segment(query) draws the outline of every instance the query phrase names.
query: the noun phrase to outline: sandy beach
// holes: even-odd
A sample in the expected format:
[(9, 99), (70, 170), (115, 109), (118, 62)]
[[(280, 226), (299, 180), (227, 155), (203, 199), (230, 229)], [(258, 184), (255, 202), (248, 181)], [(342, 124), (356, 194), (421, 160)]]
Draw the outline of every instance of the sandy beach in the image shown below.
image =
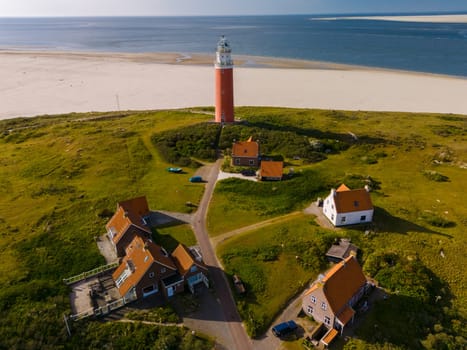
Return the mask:
[[(214, 78), (213, 55), (185, 55), (173, 53), (159, 54), (118, 54), (22, 51), (5, 51), (0, 51), (0, 119), (27, 116), (76, 112), (127, 110), (166, 109), (213, 105)], [(274, 106), (353, 110), (431, 112), (467, 114), (467, 79), (454, 77), (377, 69), (307, 61), (253, 57), (233, 56), (236, 64), (234, 73), (235, 105), (240, 106)]]
[(467, 23), (467, 15), (463, 14), (456, 15), (440, 15), (406, 16), (357, 16), (335, 17), (331, 17), (311, 18), (314, 20), (337, 20), (341, 19), (370, 20), (400, 21), (403, 22), (420, 22), (443, 23)]

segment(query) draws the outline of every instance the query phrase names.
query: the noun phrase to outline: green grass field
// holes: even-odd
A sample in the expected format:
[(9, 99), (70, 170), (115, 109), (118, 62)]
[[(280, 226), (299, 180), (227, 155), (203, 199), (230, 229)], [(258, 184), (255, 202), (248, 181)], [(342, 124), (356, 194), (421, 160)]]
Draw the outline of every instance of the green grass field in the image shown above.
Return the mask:
[[(351, 187), (360, 186), (369, 181), (374, 189), (372, 196), (376, 211), (373, 231), (365, 237), (360, 230), (345, 231), (362, 249), (361, 260), (365, 268), (381, 278), (390, 290), (393, 303), (376, 306), (360, 330), (358, 341), (347, 344), (347, 348), (411, 348), (416, 347), (435, 348), (443, 342), (455, 350), (467, 338), (464, 328), (467, 312), (465, 258), (467, 214), (463, 193), (467, 164), (466, 117), (454, 115), (356, 112), (244, 107), (235, 111), (246, 123), (224, 128), (218, 143), (227, 150), (231, 138), (255, 137), (269, 155), (283, 155), (288, 173), (293, 167), (295, 176), (279, 183), (253, 183), (237, 180), (224, 180), (217, 185), (208, 216), (208, 228), (212, 236), (304, 208), (317, 197), (327, 195), (330, 188), (344, 182)], [(172, 165), (158, 147), (167, 147), (163, 137), (169, 135), (183, 141), (177, 149), (181, 157), (211, 157), (213, 144), (200, 143), (192, 137), (213, 117), (196, 110), (76, 114), (0, 121), (0, 273), (0, 349), (57, 349), (77, 344), (76, 339), (67, 343), (62, 314), (69, 313), (68, 289), (61, 280), (104, 263), (95, 245), (95, 237), (103, 234), (108, 212), (113, 212), (118, 201), (145, 194), (152, 209), (191, 212), (186, 202), (199, 203), (204, 186), (187, 182), (196, 168), (184, 167), (184, 174), (167, 173), (166, 168)], [(318, 229), (307, 217), (266, 227), (229, 240), (218, 249), (228, 273), (240, 273), (250, 291), (245, 298), (237, 300), (251, 334), (259, 334), (292, 296), (326, 267), (321, 255), (335, 234)], [(191, 230), (183, 225), (155, 230), (155, 239), (170, 249), (178, 240), (188, 244), (194, 243)], [(421, 281), (429, 292), (422, 295), (434, 306), (424, 311), (409, 281), (396, 284), (393, 276), (409, 276), (415, 270), (412, 280)], [(396, 256), (398, 262), (394, 266), (381, 263), (388, 254)], [(374, 323), (389, 332), (373, 332)], [(421, 342), (407, 343), (409, 336)], [(287, 237), (283, 248), (278, 242)]]
[[(349, 147), (343, 150), (326, 154), (326, 159), (313, 164), (305, 164), (299, 160), (286, 159), (286, 164), (297, 172), (313, 171), (318, 177), (308, 177), (317, 190), (308, 192), (309, 197), (297, 196), (295, 206), (288, 205), (289, 212), (305, 206), (320, 196), (327, 196), (330, 184), (337, 186), (343, 182), (353, 188), (364, 185), (362, 181), (369, 177), (374, 188), (372, 198), (376, 208), (374, 228), (369, 236), (343, 231), (342, 236), (352, 236), (362, 249), (361, 261), (364, 265), (383, 251), (394, 253), (402, 260), (418, 261), (425, 269), (412, 276), (396, 267), (376, 273), (390, 292), (397, 293), (392, 304), (378, 305), (359, 331), (360, 341), (348, 344), (346, 348), (435, 348), (442, 343), (454, 348), (465, 346), (466, 332), (455, 325), (465, 322), (467, 314), (467, 275), (464, 270), (466, 238), (465, 234), (467, 213), (462, 188), (467, 184), (465, 174), (467, 166), (466, 117), (446, 115), (392, 113), (314, 111), (240, 108), (242, 118), (248, 119), (248, 126), (260, 124), (270, 129), (292, 132), (314, 139), (323, 137), (349, 143)], [(221, 233), (220, 221), (229, 218), (227, 231), (267, 219), (269, 210), (280, 207), (284, 199), (274, 195), (263, 198), (261, 208), (255, 201), (256, 194), (262, 191), (260, 183), (257, 190), (250, 184), (240, 184), (231, 190), (231, 183), (219, 183), (209, 215), (209, 227), (213, 236)], [(257, 303), (257, 299), (270, 297), (270, 288), (265, 286), (264, 291), (253, 289), (245, 301), (241, 301), (241, 310), (246, 309), (258, 315), (252, 326), (267, 324), (278, 311), (277, 304)], [(253, 264), (249, 257), (239, 257), (224, 261), (227, 271), (239, 272)], [(433, 309), (423, 308), (419, 297), (414, 297), (410, 281), (420, 281), (420, 288), (429, 290), (427, 304), (437, 303)], [(253, 246), (260, 250), (271, 245), (272, 241), (264, 237), (272, 228), (268, 227), (250, 235), (258, 236)], [(219, 256), (243, 246), (248, 236), (229, 241), (220, 247)], [(276, 266), (275, 275), (288, 275), (288, 264), (295, 259), (284, 257), (282, 263)], [(295, 294), (284, 287), (271, 300), (286, 300)], [(404, 283), (395, 286), (387, 276), (405, 276)], [(273, 185), (277, 192), (287, 187), (287, 180)], [(297, 282), (293, 273), (287, 282), (292, 286)], [(313, 280), (317, 274), (309, 271), (304, 275)], [(379, 324), (381, 332), (373, 332), (374, 324)], [(264, 270), (262, 275), (267, 286), (268, 274)], [(426, 281), (437, 281), (436, 288)], [(326, 191), (318, 190), (328, 186)]]
[[(61, 280), (105, 263), (95, 244), (95, 237), (104, 233), (108, 212), (113, 212), (118, 201), (146, 194), (151, 209), (162, 209), (188, 213), (187, 200), (197, 204), (204, 188), (189, 183), (188, 179), (196, 169), (184, 168), (185, 174), (170, 174), (165, 169), (170, 165), (161, 159), (150, 139), (152, 134), (205, 121), (210, 116), (183, 111), (107, 114), (83, 114), (0, 121), (0, 142), (2, 151), (0, 157), (0, 260), (0, 297), (1, 333), (0, 348), (36, 349), (57, 348), (66, 343), (63, 313), (69, 313), (68, 289)], [(179, 240), (187, 244), (194, 244), (194, 234), (185, 226), (160, 229), (163, 243)]]

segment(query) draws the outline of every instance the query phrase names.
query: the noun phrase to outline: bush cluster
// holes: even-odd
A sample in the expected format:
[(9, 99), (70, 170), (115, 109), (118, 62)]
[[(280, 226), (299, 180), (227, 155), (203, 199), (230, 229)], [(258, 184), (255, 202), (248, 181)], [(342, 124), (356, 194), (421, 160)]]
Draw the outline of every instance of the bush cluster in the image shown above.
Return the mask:
[(216, 158), (216, 149), (218, 141), (219, 125), (208, 123), (201, 123), (191, 126), (167, 131), (153, 135), (151, 139), (154, 144), (165, 161), (172, 164), (183, 166), (190, 166), (195, 164), (192, 158), (196, 158), (207, 161), (214, 161)]

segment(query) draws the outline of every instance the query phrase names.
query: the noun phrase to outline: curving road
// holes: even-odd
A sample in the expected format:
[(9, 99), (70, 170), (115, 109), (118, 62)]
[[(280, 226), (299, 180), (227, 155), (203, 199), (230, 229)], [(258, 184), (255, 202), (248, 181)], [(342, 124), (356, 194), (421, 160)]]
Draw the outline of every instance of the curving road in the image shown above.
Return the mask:
[(192, 224), (194, 232), (202, 253), (204, 261), (209, 268), (210, 272), (210, 279), (213, 284), (222, 309), (223, 316), (226, 327), (234, 344), (221, 344), (231, 350), (246, 350), (253, 349), (253, 345), (242, 324), (241, 319), (237, 311), (233, 296), (232, 296), (229, 284), (221, 267), (209, 238), (206, 227), (206, 216), (209, 205), (214, 189), (221, 165), (223, 160), (219, 159), (212, 165), (207, 166), (207, 173), (203, 177), (206, 182), (204, 193), (198, 208), (192, 219)]

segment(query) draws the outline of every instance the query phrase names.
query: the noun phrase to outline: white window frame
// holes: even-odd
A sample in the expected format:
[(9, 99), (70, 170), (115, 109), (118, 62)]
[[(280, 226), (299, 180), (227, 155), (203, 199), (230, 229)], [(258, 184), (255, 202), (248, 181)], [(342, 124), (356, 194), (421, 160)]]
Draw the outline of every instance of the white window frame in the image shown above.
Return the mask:
[(366, 221), (366, 215), (362, 215), (360, 218), (360, 221)]
[(327, 306), (326, 302), (323, 301), (321, 304), (321, 309), (323, 310), (327, 310)]
[(117, 288), (119, 288), (131, 274), (131, 272), (129, 268), (125, 269), (115, 281)]
[(154, 272), (150, 272), (149, 274), (149, 278), (154, 278), (154, 274), (155, 276)]
[(325, 316), (324, 318), (324, 322), (326, 325), (330, 325), (331, 324), (331, 320), (329, 316)]
[(307, 313), (312, 314), (313, 312), (313, 307), (310, 305), (308, 305), (307, 308)]
[(315, 304), (316, 304), (316, 297), (312, 295), (310, 298), (312, 303)]

